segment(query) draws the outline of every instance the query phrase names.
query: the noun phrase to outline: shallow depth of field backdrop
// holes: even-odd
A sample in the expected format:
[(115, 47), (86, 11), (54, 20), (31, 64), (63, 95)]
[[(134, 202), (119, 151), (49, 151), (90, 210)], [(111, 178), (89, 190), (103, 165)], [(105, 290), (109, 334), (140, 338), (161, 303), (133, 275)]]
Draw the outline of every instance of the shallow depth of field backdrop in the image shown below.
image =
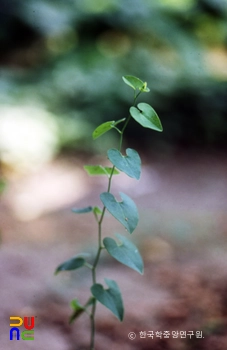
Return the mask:
[[(164, 133), (156, 133), (142, 128), (132, 120), (123, 145), (137, 149), (142, 157), (142, 176), (139, 182), (124, 175), (115, 178), (113, 188), (115, 195), (120, 191), (130, 194), (138, 206), (140, 217), (139, 226), (130, 238), (138, 245), (145, 262), (145, 272), (142, 276), (104, 255), (97, 277), (102, 284), (104, 277), (116, 279), (122, 292), (125, 304), (125, 320), (122, 325), (99, 303), (97, 317), (97, 350), (112, 349), (225, 350), (227, 341), (227, 155), (227, 0), (11, 0), (0, 0), (0, 239), (0, 348), (12, 350), (31, 349), (80, 350), (89, 348), (89, 320), (85, 313), (72, 326), (68, 325), (71, 299), (78, 297), (82, 303), (86, 301), (91, 283), (90, 276), (85, 270), (53, 276), (56, 266), (73, 255), (82, 251), (95, 252), (97, 232), (93, 218), (89, 216), (77, 216), (71, 212), (71, 208), (100, 204), (99, 194), (106, 190), (106, 181), (88, 177), (83, 169), (84, 164), (107, 164), (106, 149), (116, 145), (117, 135), (114, 131), (93, 142), (90, 133), (102, 122), (126, 117), (134, 92), (122, 82), (122, 75), (134, 75), (147, 82), (151, 91), (143, 99), (155, 108), (162, 121)], [(34, 341), (9, 341), (9, 316), (36, 316)], [(106, 234), (125, 232), (110, 216), (105, 219)], [(186, 338), (181, 334), (173, 339), (172, 331), (186, 331)], [(169, 337), (159, 336), (154, 332), (171, 332)], [(132, 331), (137, 335), (133, 341), (127, 337)]]

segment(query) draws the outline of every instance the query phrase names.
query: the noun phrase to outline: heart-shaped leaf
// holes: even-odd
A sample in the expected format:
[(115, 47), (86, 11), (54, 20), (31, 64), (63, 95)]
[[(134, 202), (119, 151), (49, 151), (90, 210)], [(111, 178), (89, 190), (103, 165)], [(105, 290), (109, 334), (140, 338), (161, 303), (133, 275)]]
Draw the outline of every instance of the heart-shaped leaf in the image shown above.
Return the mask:
[(124, 193), (120, 193), (120, 195), (123, 200), (122, 202), (118, 202), (112, 194), (108, 192), (105, 192), (100, 195), (100, 198), (102, 202), (109, 212), (131, 233), (134, 231), (138, 223), (139, 218), (138, 217), (138, 213), (137, 208), (135, 204), (132, 199), (125, 194)]
[(129, 176), (138, 180), (140, 178), (141, 170), (141, 160), (139, 154), (134, 150), (129, 148), (127, 149), (126, 150), (126, 156), (124, 156), (116, 149), (109, 149), (108, 152), (108, 157), (112, 164), (125, 173)]
[(108, 237), (104, 238), (103, 243), (106, 249), (111, 256), (123, 264), (129, 267), (142, 274), (143, 274), (143, 261), (141, 256), (136, 246), (129, 240), (125, 237), (119, 234), (116, 234), (116, 236), (119, 240), (120, 242), (119, 246), (114, 239)]
[(130, 113), (133, 118), (141, 125), (146, 128), (149, 128), (158, 131), (163, 131), (163, 128), (160, 120), (156, 112), (155, 111), (149, 104), (145, 103), (140, 103), (139, 102), (138, 107), (139, 108), (133, 107), (130, 108)]
[(121, 322), (123, 319), (124, 314), (124, 310), (123, 303), (121, 293), (117, 284), (114, 280), (106, 279), (105, 280), (105, 281), (109, 288), (105, 290), (101, 284), (94, 284), (91, 288), (91, 292), (94, 297), (102, 304), (112, 311), (112, 312)]
[[(112, 171), (112, 168), (110, 167), (106, 167), (99, 165), (85, 165), (84, 168), (88, 174), (88, 175), (93, 176), (105, 175), (109, 177)], [(116, 175), (120, 173), (115, 169), (114, 168), (113, 174)]]
[(136, 77), (128, 75), (124, 76), (122, 78), (124, 82), (135, 90), (137, 89), (142, 91), (144, 92), (148, 92), (150, 91), (148, 87), (147, 89), (147, 83), (143, 81)]
[(74, 270), (79, 268), (85, 265), (86, 261), (84, 257), (85, 256), (86, 256), (89, 254), (81, 253), (69, 259), (63, 263), (58, 266), (55, 272), (55, 274), (59, 273), (61, 271), (65, 271)]

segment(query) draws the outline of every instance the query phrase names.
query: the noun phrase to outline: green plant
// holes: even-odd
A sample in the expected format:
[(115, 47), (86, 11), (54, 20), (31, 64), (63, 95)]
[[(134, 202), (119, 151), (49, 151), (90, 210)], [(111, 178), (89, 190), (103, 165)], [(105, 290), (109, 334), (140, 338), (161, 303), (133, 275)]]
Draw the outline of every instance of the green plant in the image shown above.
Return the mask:
[[(94, 349), (95, 337), (95, 319), (96, 305), (98, 301), (111, 311), (121, 321), (123, 320), (124, 310), (121, 293), (117, 284), (114, 280), (104, 279), (108, 288), (104, 289), (103, 285), (97, 282), (96, 272), (102, 250), (106, 250), (116, 260), (142, 274), (143, 274), (143, 261), (137, 247), (129, 239), (117, 233), (117, 243), (112, 237), (105, 237), (102, 241), (102, 224), (106, 210), (121, 223), (130, 234), (134, 231), (138, 223), (138, 214), (136, 205), (130, 197), (124, 193), (120, 193), (122, 201), (118, 202), (114, 196), (110, 191), (113, 176), (119, 174), (120, 170), (129, 176), (138, 180), (141, 173), (141, 162), (139, 154), (134, 149), (128, 148), (125, 156), (121, 154), (124, 133), (131, 117), (143, 127), (158, 131), (162, 131), (162, 126), (158, 116), (152, 107), (146, 103), (140, 103), (136, 106), (137, 99), (142, 92), (150, 92), (146, 83), (133, 76), (124, 76), (122, 80), (134, 90), (134, 101), (128, 117), (117, 121), (108, 121), (98, 126), (93, 133), (93, 139), (96, 139), (112, 129), (115, 129), (120, 135), (120, 137), (118, 149), (109, 149), (107, 153), (109, 159), (113, 167), (109, 167), (98, 165), (85, 165), (84, 168), (88, 175), (94, 176), (100, 176), (104, 175), (108, 177), (107, 191), (100, 194), (100, 198), (103, 204), (103, 208), (89, 206), (81, 209), (72, 209), (73, 213), (82, 214), (92, 212), (98, 225), (98, 247), (93, 263), (87, 262), (87, 255), (81, 254), (75, 256), (58, 266), (55, 273), (62, 271), (78, 269), (84, 266), (91, 270), (92, 278), (91, 295), (85, 305), (81, 305), (77, 298), (71, 302), (73, 310), (70, 320), (72, 323), (82, 312), (87, 312), (90, 318), (91, 324), (91, 331), (90, 350)], [(119, 128), (123, 123), (123, 128)]]

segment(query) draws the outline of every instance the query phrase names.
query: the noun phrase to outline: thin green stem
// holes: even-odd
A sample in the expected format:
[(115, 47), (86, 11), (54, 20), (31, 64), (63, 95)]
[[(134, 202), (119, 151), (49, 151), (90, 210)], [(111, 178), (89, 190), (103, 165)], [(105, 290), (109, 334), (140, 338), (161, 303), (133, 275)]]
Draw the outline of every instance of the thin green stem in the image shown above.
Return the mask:
[(95, 299), (92, 307), (92, 311), (90, 315), (91, 327), (91, 333), (90, 346), (90, 350), (94, 350), (95, 349), (94, 345), (95, 347), (95, 317), (96, 305), (96, 301)]
[[(96, 284), (96, 269), (99, 262), (101, 251), (103, 249), (102, 244), (102, 224), (104, 217), (106, 209), (104, 205), (99, 221), (98, 219), (98, 248), (93, 265), (92, 270), (92, 280), (93, 284)], [(90, 350), (94, 350), (95, 338), (95, 320), (96, 304), (96, 300), (94, 300), (90, 316), (91, 326), (91, 335), (90, 346)], [(123, 135), (126, 128), (131, 118), (131, 117), (130, 113), (126, 120), (121, 131), (119, 129), (120, 135), (120, 139), (119, 146), (118, 150), (121, 151), (123, 140)], [(112, 178), (114, 173), (115, 166), (113, 166), (111, 170), (111, 171), (108, 182), (107, 192), (110, 192), (112, 182)], [(133, 106), (134, 106), (138, 97), (141, 93), (143, 91), (139, 91), (139, 93), (138, 94), (134, 93), (134, 101)]]
[(92, 270), (93, 269), (93, 265), (89, 264), (90, 263), (85, 262), (84, 266), (85, 266), (90, 269)]
[[(100, 219), (98, 223), (98, 248), (96, 256), (94, 262), (92, 270), (92, 278), (93, 286), (96, 282), (96, 268), (98, 264), (102, 248), (102, 240), (101, 242), (102, 237), (101, 232), (102, 234), (102, 223), (104, 216), (106, 208), (104, 207), (102, 211), (102, 213)], [(94, 350), (95, 334), (95, 320), (96, 304), (96, 300), (94, 300), (90, 316), (91, 328), (91, 333), (90, 350)], [(111, 182), (111, 177), (110, 175), (109, 182), (110, 184)]]
[[(119, 151), (121, 151), (123, 140), (123, 138), (124, 132), (131, 118), (131, 117), (130, 113), (129, 116), (127, 118), (121, 131), (120, 140), (119, 147)], [(135, 90), (134, 95), (134, 99), (133, 106), (135, 106), (136, 101), (139, 95), (140, 95), (142, 91), (139, 91), (137, 95)]]

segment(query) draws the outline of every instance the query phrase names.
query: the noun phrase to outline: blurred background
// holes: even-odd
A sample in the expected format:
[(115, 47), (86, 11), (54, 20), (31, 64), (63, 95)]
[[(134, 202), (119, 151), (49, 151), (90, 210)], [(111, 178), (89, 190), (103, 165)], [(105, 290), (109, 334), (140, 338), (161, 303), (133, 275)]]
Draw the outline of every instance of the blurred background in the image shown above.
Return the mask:
[[(140, 216), (139, 226), (132, 239), (139, 247), (145, 261), (145, 275), (141, 277), (104, 256), (105, 271), (100, 271), (100, 282), (111, 274), (118, 281), (126, 302), (126, 320), (123, 327), (100, 305), (97, 342), (98, 349), (116, 349), (117, 344), (121, 349), (207, 349), (225, 349), (227, 339), (226, 258), (227, 221), (226, 217), (227, 201), (227, 0), (66, 0), (0, 0), (0, 212), (1, 305), (1, 343), (8, 349), (59, 349), (64, 350), (87, 349), (89, 328), (85, 314), (72, 328), (66, 323), (70, 314), (69, 300), (78, 296), (85, 300), (91, 283), (89, 275), (82, 270), (73, 274), (53, 276), (56, 266), (76, 253), (87, 250), (93, 257), (96, 241), (95, 224), (90, 217), (76, 216), (70, 212), (72, 206), (100, 205), (99, 194), (107, 189), (104, 179), (88, 178), (83, 169), (84, 164), (108, 164), (105, 151), (118, 143), (118, 135), (113, 131), (93, 142), (91, 135), (94, 128), (102, 122), (126, 117), (133, 98), (133, 90), (123, 83), (122, 75), (133, 75), (147, 82), (150, 91), (139, 99), (154, 106), (165, 128), (162, 134), (144, 129), (132, 120), (125, 134), (124, 146), (134, 148), (140, 152), (144, 171), (139, 183), (120, 174), (113, 184), (113, 193), (118, 195), (119, 190), (129, 194), (138, 205)], [(8, 321), (11, 314), (26, 315), (37, 315), (37, 336), (33, 342), (8, 342)], [(139, 338), (139, 331), (160, 330), (204, 331), (204, 338), (182, 339)], [(124, 231), (110, 216), (106, 218), (104, 235)], [(127, 335), (132, 330), (138, 335), (135, 341), (128, 340)]]

